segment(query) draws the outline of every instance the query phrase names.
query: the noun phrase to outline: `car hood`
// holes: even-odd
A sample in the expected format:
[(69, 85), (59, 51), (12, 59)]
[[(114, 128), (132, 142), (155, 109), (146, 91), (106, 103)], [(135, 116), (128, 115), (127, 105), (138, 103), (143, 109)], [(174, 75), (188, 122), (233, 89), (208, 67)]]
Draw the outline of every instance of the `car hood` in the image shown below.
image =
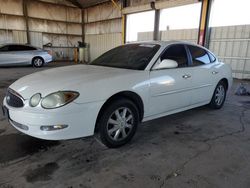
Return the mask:
[[(140, 71), (124, 69), (105, 67), (101, 66), (85, 65), (76, 65), (72, 66), (68, 66), (57, 68), (55, 68), (35, 73), (22, 77), (11, 85), (9, 87), (17, 92), (25, 99), (29, 98), (36, 93), (41, 93), (43, 97), (53, 92), (64, 90), (72, 90), (84, 93), (91, 93), (87, 95), (91, 98), (97, 92), (104, 92), (106, 89), (117, 81), (124, 81), (124, 77), (128, 78), (132, 76), (130, 75), (144, 72), (145, 71)], [(94, 91), (95, 93), (90, 94)], [(133, 85), (133, 83), (130, 84)]]

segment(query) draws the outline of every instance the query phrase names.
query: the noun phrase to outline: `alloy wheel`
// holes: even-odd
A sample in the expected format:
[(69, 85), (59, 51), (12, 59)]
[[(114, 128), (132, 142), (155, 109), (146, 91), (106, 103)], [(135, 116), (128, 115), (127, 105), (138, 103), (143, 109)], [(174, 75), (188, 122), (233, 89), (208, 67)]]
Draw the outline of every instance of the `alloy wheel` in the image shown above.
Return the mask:
[(216, 90), (215, 97), (215, 102), (218, 106), (222, 104), (225, 96), (225, 90), (223, 86), (224, 85), (219, 85)]
[(42, 66), (43, 62), (40, 58), (36, 58), (34, 61), (34, 65), (37, 67), (38, 67)]
[(131, 131), (133, 127), (134, 122), (134, 118), (132, 113), (130, 109), (126, 107), (122, 107), (120, 108), (115, 110), (111, 115), (108, 120), (107, 125), (107, 131), (109, 138), (113, 140), (114, 141), (121, 141), (127, 138)]

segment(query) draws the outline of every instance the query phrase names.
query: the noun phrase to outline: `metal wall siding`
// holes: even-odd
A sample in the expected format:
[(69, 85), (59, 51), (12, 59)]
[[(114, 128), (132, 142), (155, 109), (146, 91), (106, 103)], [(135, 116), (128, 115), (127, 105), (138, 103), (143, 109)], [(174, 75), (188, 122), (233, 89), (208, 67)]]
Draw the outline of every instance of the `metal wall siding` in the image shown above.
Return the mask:
[(99, 22), (88, 24), (85, 25), (85, 34), (97, 34), (114, 33), (121, 32), (122, 25), (121, 20), (122, 19), (114, 19), (116, 20), (111, 20), (100, 22)]
[(6, 14), (22, 15), (23, 15), (23, 13), (22, 0), (0, 0), (0, 12)]
[(27, 43), (27, 36), (26, 31), (14, 31), (12, 32), (13, 36), (13, 42), (15, 43), (19, 43), (23, 44)]
[(65, 21), (75, 22), (82, 23), (82, 13), (81, 9), (67, 7), (67, 20)]
[(67, 34), (78, 35), (82, 35), (82, 25), (78, 24), (74, 24), (70, 23), (72, 24), (67, 24), (66, 29), (67, 27)]
[(138, 41), (144, 41), (153, 40), (153, 32), (139, 32), (138, 35)]
[(233, 72), (233, 77), (241, 79), (249, 79), (250, 77), (250, 67), (249, 63), (250, 57), (250, 25), (241, 25), (237, 26), (231, 26), (217, 27), (211, 28), (211, 31), (209, 47), (214, 53), (218, 55), (220, 60), (226, 63), (231, 65)]
[(31, 45), (42, 48), (43, 46), (42, 33), (40, 32), (30, 32), (30, 41)]
[[(106, 3), (89, 8), (85, 9), (85, 23), (100, 21), (110, 19), (116, 18), (120, 18), (122, 15), (121, 16), (121, 11), (114, 6), (112, 2), (108, 2)], [(119, 6), (121, 6), (120, 2), (118, 2)]]
[(82, 26), (79, 24), (65, 23), (52, 21), (44, 20), (29, 19), (29, 27), (30, 31), (43, 32), (63, 34), (81, 35), (82, 33)]
[(30, 1), (27, 6), (28, 14), (29, 18), (30, 17), (53, 20), (64, 21), (78, 22), (81, 23), (81, 9), (68, 7), (55, 4), (53, 5), (35, 1)]
[(13, 41), (13, 36), (12, 31), (0, 30), (0, 43), (12, 43)]
[(110, 33), (110, 34), (92, 35), (86, 35), (85, 38), (86, 42), (89, 44), (90, 52), (90, 61), (94, 60), (96, 58), (103, 53), (113, 48), (122, 44), (122, 34), (120, 33)]
[(186, 29), (182, 30), (174, 30), (162, 31), (161, 34), (161, 40), (178, 40), (187, 41), (192, 43), (196, 43), (197, 41), (198, 33), (198, 29)]
[(26, 26), (24, 18), (17, 16), (19, 17), (15, 16), (5, 15), (0, 15), (0, 29), (17, 30), (25, 30), (26, 28)]
[(31, 1), (31, 2), (27, 4), (27, 6), (28, 16), (38, 18), (42, 18), (56, 20), (65, 21), (66, 19), (66, 8), (58, 5), (54, 5), (52, 6), (49, 4), (47, 4), (40, 2)]

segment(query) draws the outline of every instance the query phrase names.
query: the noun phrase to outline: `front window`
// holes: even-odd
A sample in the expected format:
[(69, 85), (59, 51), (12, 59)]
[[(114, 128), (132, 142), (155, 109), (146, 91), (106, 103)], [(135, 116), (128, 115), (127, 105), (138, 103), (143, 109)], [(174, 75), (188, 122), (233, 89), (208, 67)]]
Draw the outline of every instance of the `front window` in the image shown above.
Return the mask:
[(179, 68), (182, 67), (187, 67), (188, 65), (188, 60), (185, 48), (183, 45), (179, 44), (175, 45), (173, 45), (167, 48), (167, 49), (161, 57), (161, 61), (165, 59), (168, 59), (173, 60), (177, 62)]
[(117, 47), (105, 53), (96, 59), (90, 64), (92, 65), (96, 65), (120, 68), (139, 70), (144, 70), (156, 53), (159, 49), (160, 45), (155, 44), (143, 43), (141, 44), (130, 44)]

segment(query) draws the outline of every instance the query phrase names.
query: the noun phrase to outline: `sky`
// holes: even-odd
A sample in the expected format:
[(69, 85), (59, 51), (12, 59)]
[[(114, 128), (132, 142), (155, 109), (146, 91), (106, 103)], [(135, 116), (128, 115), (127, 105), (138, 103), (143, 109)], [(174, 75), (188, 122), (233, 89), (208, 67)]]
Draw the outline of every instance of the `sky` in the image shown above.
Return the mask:
[[(223, 26), (238, 25), (250, 24), (250, 0), (214, 0), (210, 20), (210, 26), (213, 27)], [(168, 27), (170, 30), (177, 29), (186, 29), (197, 28), (199, 27), (199, 23), (201, 7), (201, 3), (194, 3), (196, 4), (187, 5), (171, 8), (161, 10), (160, 15), (160, 30), (166, 30)], [(154, 11), (148, 11), (140, 13), (133, 14), (127, 15), (127, 31), (126, 37), (127, 41), (136, 41), (138, 32), (153, 31), (154, 27)]]

